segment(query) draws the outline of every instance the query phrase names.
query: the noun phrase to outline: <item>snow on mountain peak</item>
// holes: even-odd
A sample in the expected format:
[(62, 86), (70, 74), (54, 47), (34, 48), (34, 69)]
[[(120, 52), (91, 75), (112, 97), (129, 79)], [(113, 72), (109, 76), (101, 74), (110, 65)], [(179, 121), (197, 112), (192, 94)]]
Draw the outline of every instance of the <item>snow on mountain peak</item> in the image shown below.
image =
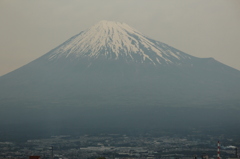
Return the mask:
[(88, 57), (96, 59), (100, 57), (103, 57), (108, 59), (112, 59), (116, 60), (121, 58), (122, 59), (143, 63), (145, 60), (153, 64), (172, 63), (172, 58), (174, 61), (188, 58), (192, 57), (179, 51), (165, 44), (151, 39), (145, 36), (141, 33), (124, 23), (103, 20), (88, 29), (79, 33), (49, 53), (48, 59), (52, 60), (60, 58), (67, 58), (76, 59), (86, 57)]

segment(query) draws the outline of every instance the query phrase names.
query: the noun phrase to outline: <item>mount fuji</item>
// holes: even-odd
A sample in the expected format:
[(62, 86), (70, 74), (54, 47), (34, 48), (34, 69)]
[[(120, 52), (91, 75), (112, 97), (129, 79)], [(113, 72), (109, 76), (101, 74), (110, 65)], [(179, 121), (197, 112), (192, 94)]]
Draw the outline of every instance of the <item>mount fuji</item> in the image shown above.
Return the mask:
[[(100, 128), (104, 122), (114, 122), (106, 124), (116, 128), (116, 123), (122, 126), (126, 121), (135, 115), (139, 121), (145, 121), (140, 116), (146, 113), (144, 116), (152, 116), (151, 120), (146, 119), (145, 126), (150, 122), (159, 121), (157, 111), (167, 111), (161, 109), (173, 109), (178, 110), (187, 109), (215, 109), (240, 109), (240, 71), (236, 70), (217, 61), (212, 58), (198, 58), (185, 53), (166, 44), (152, 39), (146, 36), (124, 23), (108, 21), (102, 21), (86, 30), (81, 32), (39, 58), (12, 72), (0, 77), (0, 87), (1, 119), (2, 123), (11, 123), (13, 119), (7, 118), (13, 114), (19, 117), (19, 122), (30, 122), (29, 117), (36, 119), (34, 115), (39, 114), (37, 121), (63, 121), (78, 125), (80, 121), (81, 128), (88, 124), (83, 121), (87, 121)], [(179, 112), (177, 111), (176, 121), (186, 115), (182, 115), (178, 119)], [(40, 116), (40, 114), (52, 114), (47, 117)], [(116, 116), (116, 121), (113, 121), (108, 118)], [(139, 125), (134, 122), (131, 125)], [(169, 118), (165, 116), (164, 120)]]

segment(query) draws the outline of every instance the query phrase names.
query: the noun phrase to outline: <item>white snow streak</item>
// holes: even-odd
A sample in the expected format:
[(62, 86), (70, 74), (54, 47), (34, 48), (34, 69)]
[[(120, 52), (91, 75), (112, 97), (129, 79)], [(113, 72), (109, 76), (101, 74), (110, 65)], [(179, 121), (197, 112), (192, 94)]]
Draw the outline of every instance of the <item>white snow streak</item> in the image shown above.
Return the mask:
[(88, 57), (95, 58), (102, 56), (113, 59), (119, 59), (119, 57), (127, 57), (135, 61), (137, 60), (140, 62), (147, 61), (145, 60), (151, 61), (154, 65), (157, 63), (161, 64), (161, 61), (165, 61), (167, 63), (172, 63), (171, 59), (175, 59), (179, 60), (187, 58), (179, 52), (175, 52), (169, 51), (170, 47), (159, 47), (161, 46), (159, 42), (155, 43), (151, 42), (148, 38), (136, 30), (124, 23), (115, 22), (109, 21), (101, 21), (92, 27), (86, 30), (74, 38), (59, 47), (49, 55), (49, 60), (52, 60), (56, 58), (66, 58), (74, 56), (74, 58)]

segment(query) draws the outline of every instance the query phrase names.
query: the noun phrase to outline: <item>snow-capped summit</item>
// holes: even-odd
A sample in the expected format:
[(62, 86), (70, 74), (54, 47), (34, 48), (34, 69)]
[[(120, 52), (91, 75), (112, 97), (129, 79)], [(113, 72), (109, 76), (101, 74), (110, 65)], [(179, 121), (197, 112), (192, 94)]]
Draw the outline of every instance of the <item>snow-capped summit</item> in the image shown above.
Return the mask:
[[(102, 21), (76, 35), (46, 54), (14, 71), (0, 77), (0, 124), (11, 130), (9, 126), (22, 128), (21, 133), (29, 126), (35, 127), (38, 122), (40, 135), (44, 132), (62, 134), (73, 132), (72, 134), (83, 133), (123, 133), (126, 129), (126, 133), (145, 132), (149, 130), (154, 133), (159, 130), (175, 128), (177, 124), (180, 131), (186, 124), (186, 131), (197, 123), (206, 126), (206, 130), (217, 125), (222, 121), (229, 127), (228, 123), (234, 123), (240, 120), (239, 112), (235, 111), (240, 109), (240, 72), (211, 58), (199, 58), (191, 56), (163, 43), (151, 39), (124, 23)], [(208, 116), (199, 117), (199, 113)], [(220, 120), (216, 120), (216, 116), (220, 116)], [(215, 112), (219, 107), (220, 113)], [(49, 123), (54, 126), (49, 127)]]
[(88, 29), (79, 33), (61, 45), (48, 54), (48, 60), (55, 60), (61, 58), (70, 58), (71, 60), (86, 57), (95, 59), (99, 58), (103, 58), (115, 60), (122, 59), (126, 61), (132, 61), (136, 62), (141, 63), (147, 62), (155, 65), (160, 64), (181, 63), (180, 61), (184, 59), (191, 59), (193, 56), (188, 55), (165, 44), (151, 39), (141, 33), (128, 25), (124, 23), (109, 21), (101, 21)]

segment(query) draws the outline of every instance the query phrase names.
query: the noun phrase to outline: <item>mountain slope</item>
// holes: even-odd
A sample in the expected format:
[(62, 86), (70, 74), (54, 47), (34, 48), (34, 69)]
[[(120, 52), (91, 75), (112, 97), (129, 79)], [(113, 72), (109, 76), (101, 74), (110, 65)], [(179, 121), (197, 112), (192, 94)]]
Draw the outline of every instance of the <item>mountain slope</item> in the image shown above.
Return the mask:
[(74, 36), (62, 44), (36, 60), (0, 78), (0, 90), (1, 100), (8, 101), (16, 101), (20, 100), (35, 101), (47, 100), (48, 101), (76, 101), (85, 103), (85, 105), (145, 105), (149, 104), (154, 105), (187, 105), (196, 106), (206, 105), (213, 103), (221, 105), (222, 101), (239, 101), (240, 93), (240, 72), (236, 70), (218, 62), (211, 58), (199, 58), (191, 56), (163, 43), (150, 39), (126, 24), (115, 22), (101, 21), (92, 27)]
[[(158, 133), (165, 129), (184, 130), (200, 130), (204, 133), (214, 130), (220, 133), (222, 129), (228, 128), (232, 125), (234, 131), (240, 132), (235, 126), (240, 119), (239, 113), (240, 99), (240, 72), (211, 58), (200, 58), (194, 57), (170, 46), (147, 37), (124, 23), (103, 21), (76, 35), (41, 57), (12, 72), (0, 77), (0, 117), (1, 137), (5, 139), (4, 135), (19, 138), (20, 133), (28, 139), (30, 130), (33, 137), (47, 135), (97, 133), (144, 133), (149, 132)], [(13, 130), (13, 134), (9, 133), (8, 129)]]

